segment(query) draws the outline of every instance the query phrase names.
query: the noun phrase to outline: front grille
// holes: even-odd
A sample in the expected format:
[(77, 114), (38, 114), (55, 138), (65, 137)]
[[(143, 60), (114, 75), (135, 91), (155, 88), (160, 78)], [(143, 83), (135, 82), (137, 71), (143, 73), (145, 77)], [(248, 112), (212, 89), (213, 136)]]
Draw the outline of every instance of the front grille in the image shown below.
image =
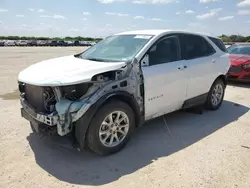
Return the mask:
[(229, 72), (236, 73), (243, 71), (242, 70), (242, 68), (238, 66), (231, 66), (229, 70)]
[(25, 84), (25, 99), (28, 103), (30, 105), (34, 108), (37, 113), (40, 112), (45, 112), (44, 101), (43, 92), (44, 94), (44, 88), (39, 86), (29, 85), (30, 84)]
[(229, 80), (233, 80), (238, 78), (238, 76), (233, 76), (229, 75), (228, 78)]

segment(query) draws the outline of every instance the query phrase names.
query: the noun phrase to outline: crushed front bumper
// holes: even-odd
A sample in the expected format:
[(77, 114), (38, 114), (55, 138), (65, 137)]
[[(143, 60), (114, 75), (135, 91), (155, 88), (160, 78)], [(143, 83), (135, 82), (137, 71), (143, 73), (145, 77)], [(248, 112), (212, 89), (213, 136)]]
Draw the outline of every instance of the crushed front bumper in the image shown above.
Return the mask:
[(39, 124), (39, 127), (56, 128), (58, 135), (63, 136), (71, 132), (72, 130), (72, 123), (77, 121), (88, 109), (89, 108), (89, 104), (84, 101), (78, 101), (74, 102), (62, 100), (61, 101), (56, 103), (56, 109), (53, 113), (49, 114), (37, 113), (37, 112), (25, 99), (21, 97), (20, 99), (22, 107), (21, 110), (21, 116), (29, 121), (34, 124)]
[(21, 99), (21, 101), (20, 99), (22, 107), (21, 110), (21, 116), (31, 122), (35, 120), (37, 122), (45, 124), (50, 126), (54, 126), (57, 125), (58, 119), (59, 119), (58, 115), (52, 114), (44, 114), (36, 113), (36, 111), (30, 106), (29, 105), (25, 100)]
[(250, 74), (248, 74), (250, 73), (246, 74), (242, 73), (244, 74), (240, 73), (230, 73), (230, 72), (227, 74), (228, 80), (233, 81), (248, 82), (250, 83)]
[(235, 81), (246, 82), (250, 82), (250, 72), (247, 72), (239, 66), (231, 66), (227, 74), (228, 80)]

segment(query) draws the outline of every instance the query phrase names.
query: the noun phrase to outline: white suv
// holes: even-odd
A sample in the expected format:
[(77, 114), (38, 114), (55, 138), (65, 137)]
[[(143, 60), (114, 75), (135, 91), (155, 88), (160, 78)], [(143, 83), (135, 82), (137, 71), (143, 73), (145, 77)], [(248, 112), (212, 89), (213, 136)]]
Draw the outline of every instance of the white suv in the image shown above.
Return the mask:
[(18, 77), (21, 102), (22, 106), (21, 111), (23, 117), (30, 121), (33, 131), (47, 133), (54, 133), (63, 136), (71, 133), (77, 142), (77, 147), (82, 150), (86, 146), (98, 154), (107, 155), (119, 151), (126, 145), (134, 130), (146, 121), (180, 109), (190, 108), (199, 105), (203, 105), (209, 109), (214, 110), (218, 109), (222, 103), (226, 86), (226, 74), (230, 66), (230, 61), (223, 42), (218, 38), (209, 35), (179, 31), (157, 30), (143, 30), (139, 31), (132, 31), (113, 35), (106, 38), (82, 53), (43, 61), (33, 65), (20, 72)]

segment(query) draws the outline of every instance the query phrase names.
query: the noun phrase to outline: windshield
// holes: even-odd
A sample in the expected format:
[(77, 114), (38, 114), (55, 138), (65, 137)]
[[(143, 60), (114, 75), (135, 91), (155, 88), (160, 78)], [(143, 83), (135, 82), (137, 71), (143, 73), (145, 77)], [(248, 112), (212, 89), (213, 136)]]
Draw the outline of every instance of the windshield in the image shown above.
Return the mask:
[(98, 43), (90, 48), (79, 55), (80, 58), (92, 60), (96, 61), (115, 62), (122, 62), (132, 60), (132, 59), (148, 42), (153, 36), (154, 35), (114, 35), (109, 37), (108, 37)]
[(236, 46), (232, 46), (227, 49), (228, 53), (231, 54), (239, 54), (250, 55), (250, 45), (234, 45)]

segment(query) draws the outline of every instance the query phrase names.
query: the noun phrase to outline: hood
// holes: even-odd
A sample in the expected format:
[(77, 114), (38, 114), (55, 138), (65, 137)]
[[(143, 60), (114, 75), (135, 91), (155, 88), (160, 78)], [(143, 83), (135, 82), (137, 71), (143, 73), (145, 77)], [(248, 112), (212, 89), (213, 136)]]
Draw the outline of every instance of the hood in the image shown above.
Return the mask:
[(60, 57), (43, 61), (32, 65), (20, 72), (18, 76), (18, 81), (33, 85), (44, 86), (55, 86), (70, 85), (90, 81), (93, 76), (97, 74), (113, 70), (117, 70), (127, 64), (124, 62), (101, 62), (93, 61), (77, 58), (73, 55), (70, 56)]
[(229, 56), (231, 61), (231, 65), (235, 66), (239, 66), (248, 61), (250, 61), (250, 55), (235, 54), (230, 54)]

